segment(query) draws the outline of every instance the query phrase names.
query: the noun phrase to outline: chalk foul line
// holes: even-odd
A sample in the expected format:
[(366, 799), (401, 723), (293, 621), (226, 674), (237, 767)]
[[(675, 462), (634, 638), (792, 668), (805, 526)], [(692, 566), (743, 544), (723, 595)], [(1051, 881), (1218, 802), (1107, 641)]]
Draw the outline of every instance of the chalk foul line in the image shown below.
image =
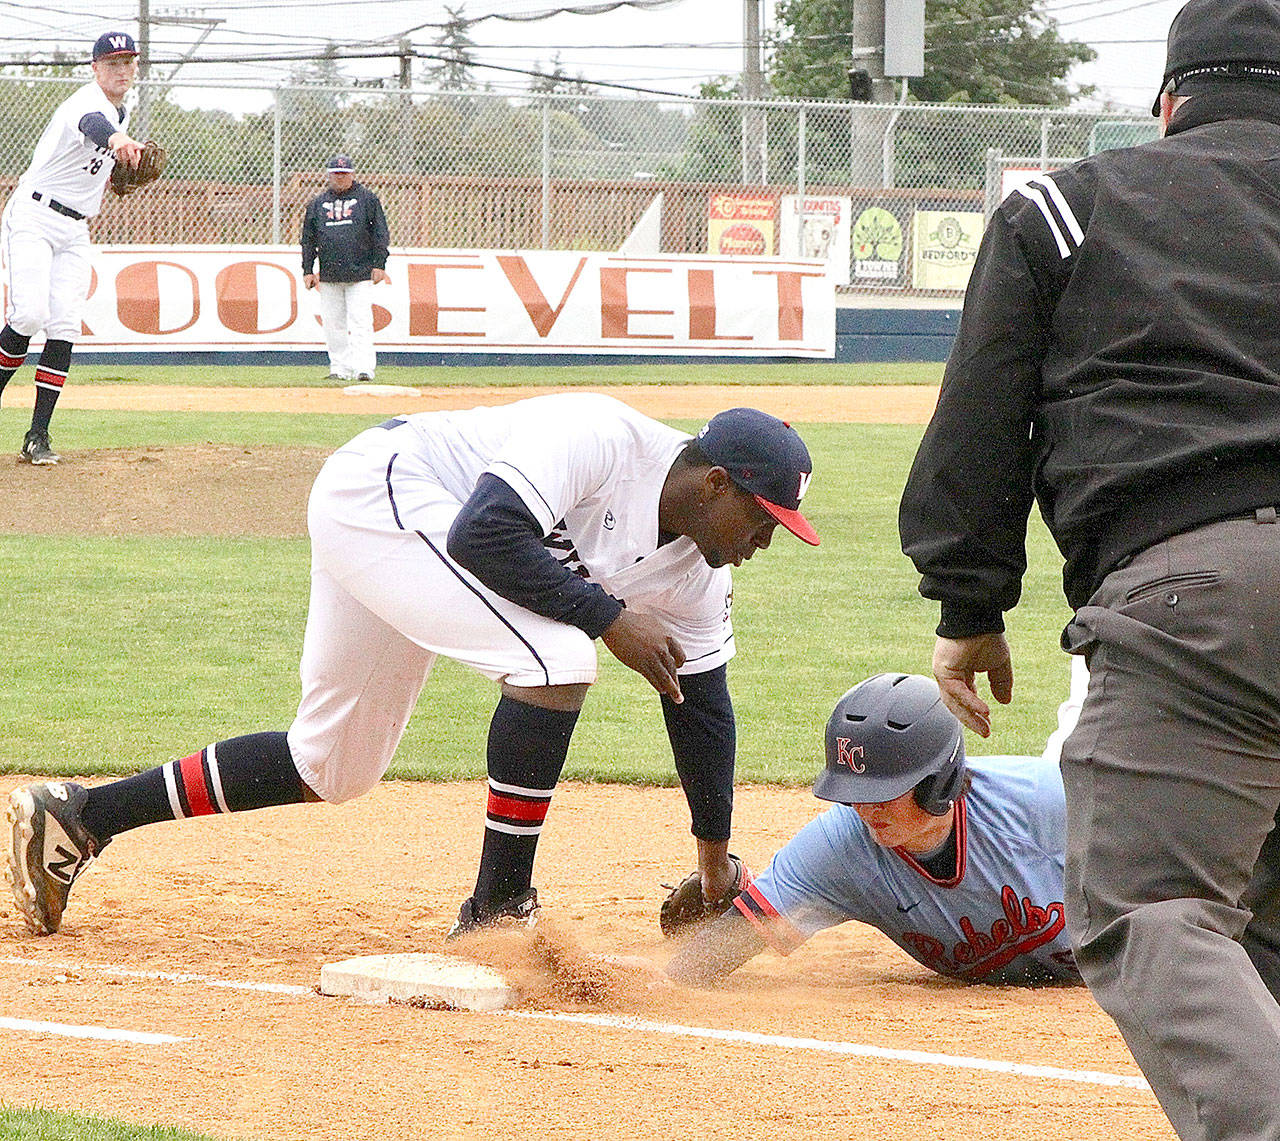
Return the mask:
[(166, 1045), (189, 1041), (189, 1039), (166, 1034), (134, 1031), (110, 1027), (71, 1024), (0, 1017), (0, 1030), (85, 1039), (146, 1045)]
[(664, 1023), (624, 1016), (535, 1011), (504, 1010), (496, 1013), (503, 1017), (542, 1020), (621, 1029), (650, 1033), (813, 1052), (901, 1061), (952, 1068), (968, 1069), (1099, 1085), (1148, 1090), (1149, 1086), (1143, 1078), (1096, 1071), (1079, 1070), (909, 1050), (894, 1049), (836, 1041)]

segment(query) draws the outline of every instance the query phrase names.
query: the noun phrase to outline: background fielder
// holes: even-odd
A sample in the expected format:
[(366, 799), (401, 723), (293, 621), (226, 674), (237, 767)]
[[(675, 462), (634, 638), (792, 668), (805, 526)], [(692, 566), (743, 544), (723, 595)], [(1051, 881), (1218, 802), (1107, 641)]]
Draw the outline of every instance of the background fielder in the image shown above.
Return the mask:
[(1078, 717), (1089, 679), (1082, 660), (1073, 664), (1071, 696), (1059, 709), (1059, 725), (1041, 757), (983, 757), (965, 761), (960, 723), (943, 707), (935, 681), (916, 675), (882, 674), (854, 686), (836, 705), (825, 731), (826, 763), (813, 788), (817, 797), (838, 802), (789, 841), (725, 914), (701, 930), (668, 964), (667, 971), (678, 982), (699, 985), (717, 981), (768, 946), (786, 956), (820, 930), (854, 920), (876, 927), (914, 959), (937, 973), (967, 981), (1021, 985), (1079, 981), (1063, 918), (1066, 807), (1056, 753)]
[(387, 768), (438, 654), (466, 663), (502, 686), (486, 744), (489, 793), (479, 872), (454, 929), (459, 933), (504, 917), (530, 918), (538, 903), (530, 880), (536, 847), (586, 691), (597, 675), (595, 637), (658, 690), (676, 765), (689, 802), (701, 873), (712, 896), (740, 874), (728, 855), (736, 743), (726, 666), (734, 651), (730, 570), (768, 546), (779, 522), (813, 545), (818, 537), (798, 509), (812, 466), (800, 436), (781, 421), (752, 409), (732, 409), (713, 417), (695, 440), (604, 395), (574, 393), (538, 397), (502, 407), (418, 414), (366, 430), (328, 459), (314, 484), (307, 517), (312, 546), (311, 597), (302, 654), (302, 699), (291, 729), (232, 738), (140, 775), (89, 789), (57, 781), (11, 793), (13, 844), (9, 870), (18, 907), (37, 932), (57, 931), (74, 876), (118, 833), (154, 821), (320, 799), (339, 803), (373, 788)]
[[(306, 207), (301, 234), (302, 269), (305, 289), (318, 288), (330, 370), (327, 379), (372, 381), (376, 369), (371, 292), (372, 285), (391, 280), (384, 268), (389, 254), (389, 230), (380, 200), (372, 191), (354, 180), (352, 159), (342, 154), (331, 157), (326, 166), (327, 188)], [(319, 274), (313, 271), (318, 256)]]
[(0, 332), (0, 393), (24, 361), (31, 338), (42, 329), (47, 337), (35, 374), (36, 395), (33, 417), (19, 454), (34, 465), (58, 463), (49, 440), (49, 423), (69, 370), (73, 343), (81, 331), (81, 317), (91, 278), (90, 245), (86, 219), (99, 213), (105, 187), (117, 160), (136, 167), (143, 148), (127, 134), (128, 114), (124, 100), (137, 75), (137, 49), (129, 33), (108, 31), (95, 42), (92, 55), (93, 81), (79, 88), (57, 108), (37, 144), (31, 162), (8, 201), (0, 221), (7, 289), (6, 324)]

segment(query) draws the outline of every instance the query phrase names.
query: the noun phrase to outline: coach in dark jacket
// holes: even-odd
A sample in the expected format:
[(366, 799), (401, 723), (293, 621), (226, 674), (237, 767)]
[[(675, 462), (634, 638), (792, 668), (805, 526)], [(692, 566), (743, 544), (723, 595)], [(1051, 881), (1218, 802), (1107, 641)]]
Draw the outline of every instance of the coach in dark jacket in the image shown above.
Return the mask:
[[(327, 162), (327, 189), (308, 204), (303, 221), (301, 238), (303, 279), (306, 289), (319, 288), (321, 312), (330, 367), (328, 379), (370, 381), (374, 378), (376, 363), (373, 335), (371, 285), (391, 280), (385, 270), (390, 234), (381, 202), (371, 190), (354, 181), (352, 160), (346, 155), (336, 155)], [(320, 268), (318, 276), (313, 270), (318, 255)]]
[(1101, 1005), (1113, 1016), (1181, 1138), (1280, 1138), (1280, 962), (1275, 952), (1280, 890), (1280, 843), (1264, 843), (1280, 805), (1280, 87), (1280, 0), (1190, 0), (1171, 25), (1167, 71), (1157, 105), (1165, 137), (1146, 146), (1103, 153), (1032, 181), (1001, 204), (981, 246), (939, 400), (905, 488), (899, 517), (903, 546), (922, 574), (921, 592), (942, 604), (933, 666), (948, 705), (967, 726), (986, 737), (991, 713), (975, 688), (975, 674), (987, 672), (994, 697), (1008, 703), (1014, 677), (1001, 614), (1016, 605), (1026, 564), (1025, 532), (1033, 497), (1065, 557), (1064, 586), (1074, 611), (1063, 645), (1089, 662), (1089, 697), (1061, 755), (1068, 810), (1066, 906), (1078, 966)]

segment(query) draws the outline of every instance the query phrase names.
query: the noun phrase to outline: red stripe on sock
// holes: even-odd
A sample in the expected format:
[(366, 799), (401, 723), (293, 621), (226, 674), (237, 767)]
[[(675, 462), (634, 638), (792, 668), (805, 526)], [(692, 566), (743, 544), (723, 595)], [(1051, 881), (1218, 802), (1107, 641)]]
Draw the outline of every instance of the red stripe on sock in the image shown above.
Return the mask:
[(16, 370), (22, 364), (25, 359), (25, 354), (18, 356), (11, 356), (0, 351), (0, 368), (8, 370)]
[(502, 795), (491, 790), (489, 794), (487, 810), (488, 814), (531, 822), (542, 823), (547, 815), (550, 801), (525, 801)]
[(40, 383), (59, 388), (64, 386), (67, 374), (54, 372), (43, 368), (37, 368), (35, 375), (35, 383)]
[(197, 753), (182, 759), (179, 763), (179, 770), (182, 777), (184, 790), (193, 815), (204, 815), (215, 814), (217, 810), (210, 800), (204, 779), (201, 753)]

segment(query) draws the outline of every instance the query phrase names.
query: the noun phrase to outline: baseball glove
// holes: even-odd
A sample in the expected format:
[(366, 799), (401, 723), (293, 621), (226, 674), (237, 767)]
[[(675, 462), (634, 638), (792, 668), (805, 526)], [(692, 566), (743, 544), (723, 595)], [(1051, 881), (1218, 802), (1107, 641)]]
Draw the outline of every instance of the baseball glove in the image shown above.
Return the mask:
[(110, 178), (110, 187), (117, 196), (123, 197), (159, 178), (163, 171), (167, 160), (167, 153), (163, 147), (153, 141), (147, 141), (142, 147), (139, 163), (136, 167), (130, 167), (125, 163), (117, 161), (114, 166)]
[(661, 885), (669, 889), (669, 893), (660, 906), (659, 922), (663, 937), (670, 938), (689, 933), (699, 924), (722, 914), (731, 906), (735, 897), (751, 883), (752, 875), (739, 857), (729, 855), (736, 872), (734, 880), (728, 889), (717, 899), (709, 900), (703, 896), (701, 874), (696, 871), (687, 876), (677, 885)]

